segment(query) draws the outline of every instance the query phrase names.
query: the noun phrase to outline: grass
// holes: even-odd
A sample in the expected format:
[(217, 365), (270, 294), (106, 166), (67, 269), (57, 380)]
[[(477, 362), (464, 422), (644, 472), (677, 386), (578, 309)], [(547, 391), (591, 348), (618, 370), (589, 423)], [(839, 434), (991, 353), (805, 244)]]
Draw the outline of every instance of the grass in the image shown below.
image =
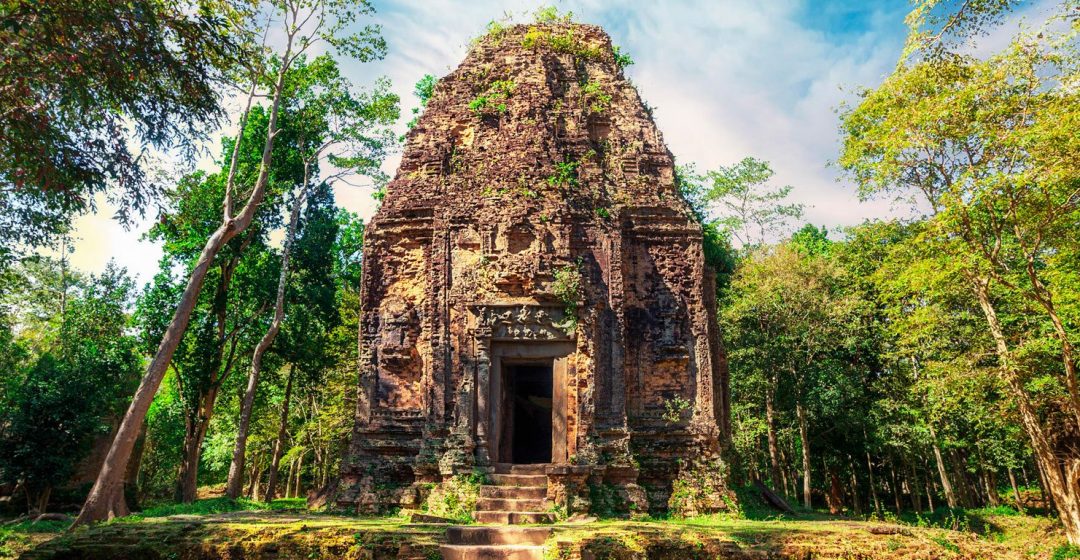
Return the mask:
[[(936, 511), (916, 519), (874, 520), (843, 518), (801, 509), (796, 517), (768, 511), (751, 495), (742, 496), (741, 515), (722, 514), (681, 519), (656, 517), (637, 521), (606, 519), (586, 524), (556, 523), (547, 551), (560, 557), (580, 557), (588, 553), (598, 558), (665, 557), (694, 558), (739, 557), (733, 550), (771, 558), (869, 558), (895, 560), (922, 558), (1080, 559), (1080, 548), (1061, 545), (1065, 541), (1059, 526), (1049, 518), (1021, 514), (1010, 508)], [(0, 528), (0, 558), (11, 558), (39, 544), (27, 560), (58, 558), (214, 558), (283, 559), (321, 557), (392, 557), (405, 548), (434, 558), (445, 535), (444, 526), (411, 524), (401, 517), (366, 518), (312, 513), (303, 508), (303, 499), (278, 500), (270, 504), (216, 497), (182, 505), (163, 505), (149, 508), (139, 514), (64, 534), (65, 522), (22, 523)], [(975, 518), (995, 530), (980, 533)]]
[(269, 503), (255, 501), (242, 498), (234, 500), (225, 497), (198, 500), (189, 504), (166, 504), (149, 507), (124, 519), (138, 519), (184, 515), (209, 515), (240, 511), (307, 511), (306, 499), (298, 498), (276, 499)]
[(51, 539), (66, 529), (69, 523), (61, 521), (43, 521), (35, 523), (28, 521), (22, 521), (16, 524), (0, 526), (0, 558), (13, 558), (41, 543)]

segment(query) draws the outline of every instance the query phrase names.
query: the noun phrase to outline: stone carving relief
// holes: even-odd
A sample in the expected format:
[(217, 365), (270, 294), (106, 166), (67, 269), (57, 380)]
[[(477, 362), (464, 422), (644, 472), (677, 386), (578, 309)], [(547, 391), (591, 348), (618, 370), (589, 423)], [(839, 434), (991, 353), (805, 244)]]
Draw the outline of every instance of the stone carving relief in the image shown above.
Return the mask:
[(491, 339), (500, 340), (548, 341), (567, 340), (571, 338), (565, 323), (565, 314), (561, 309), (528, 305), (518, 306), (480, 306), (473, 311), (477, 313), (477, 326), (491, 333)]
[(390, 410), (413, 409), (417, 408), (420, 402), (420, 382), (422, 370), (422, 363), (416, 348), (416, 335), (418, 320), (416, 312), (412, 305), (402, 298), (390, 296), (384, 302), (380, 310), (380, 328), (377, 341), (378, 363), (376, 402), (380, 405)]

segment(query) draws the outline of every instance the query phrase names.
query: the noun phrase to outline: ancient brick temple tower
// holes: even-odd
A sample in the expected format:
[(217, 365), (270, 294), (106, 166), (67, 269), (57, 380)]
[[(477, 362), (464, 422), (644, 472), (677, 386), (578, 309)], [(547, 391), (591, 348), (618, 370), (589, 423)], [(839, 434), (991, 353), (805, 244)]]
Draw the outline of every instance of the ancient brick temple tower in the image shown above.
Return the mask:
[(363, 511), (416, 504), (431, 485), (453, 475), (526, 462), (548, 477), (548, 498), (575, 512), (589, 509), (590, 486), (607, 489), (626, 509), (666, 509), (674, 481), (707, 458), (717, 456), (729, 436), (727, 373), (715, 323), (714, 288), (705, 269), (700, 229), (675, 187), (673, 158), (634, 87), (623, 77), (608, 36), (596, 26), (558, 23), (511, 26), (482, 37), (457, 69), (439, 81), (423, 116), (409, 133), (401, 165), (366, 233), (361, 305), (359, 394), (354, 432), (343, 465), (337, 503)]

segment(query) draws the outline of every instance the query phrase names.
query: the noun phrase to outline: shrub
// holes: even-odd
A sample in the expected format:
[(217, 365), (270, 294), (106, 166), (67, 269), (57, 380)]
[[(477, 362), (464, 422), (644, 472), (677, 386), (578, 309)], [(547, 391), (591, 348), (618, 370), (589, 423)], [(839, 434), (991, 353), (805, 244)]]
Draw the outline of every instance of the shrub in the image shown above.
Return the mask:
[(478, 472), (470, 475), (457, 475), (436, 486), (429, 495), (422, 508), (426, 512), (436, 516), (448, 518), (463, 523), (472, 523), (477, 501), (479, 497), (480, 487), (484, 482), (484, 476)]
[(620, 70), (625, 70), (626, 67), (634, 64), (633, 59), (627, 54), (623, 52), (619, 46), (613, 46), (613, 56), (616, 64)]
[(738, 515), (738, 505), (734, 494), (728, 487), (728, 466), (720, 457), (709, 458), (695, 457), (680, 466), (679, 476), (674, 482), (668, 504), (671, 514), (676, 517), (689, 517), (723, 511)]
[(554, 294), (564, 306), (565, 320), (560, 326), (569, 331), (576, 329), (578, 303), (581, 297), (582, 285), (582, 276), (579, 269), (580, 260), (576, 263), (563, 266), (555, 269), (553, 274), (554, 278), (552, 289)]
[(591, 113), (600, 113), (607, 109), (610, 105), (612, 98), (610, 94), (606, 93), (598, 83), (591, 81), (582, 84), (581, 89), (584, 102)]
[(578, 185), (577, 176), (577, 169), (580, 164), (576, 161), (567, 159), (563, 162), (557, 162), (556, 167), (555, 174), (547, 177), (546, 182), (553, 187), (575, 187)]
[(485, 91), (477, 96), (470, 102), (469, 107), (478, 117), (482, 117), (493, 112), (499, 114), (504, 114), (507, 110), (507, 106), (505, 102), (510, 98), (516, 88), (515, 82), (511, 80), (498, 80), (491, 83)]

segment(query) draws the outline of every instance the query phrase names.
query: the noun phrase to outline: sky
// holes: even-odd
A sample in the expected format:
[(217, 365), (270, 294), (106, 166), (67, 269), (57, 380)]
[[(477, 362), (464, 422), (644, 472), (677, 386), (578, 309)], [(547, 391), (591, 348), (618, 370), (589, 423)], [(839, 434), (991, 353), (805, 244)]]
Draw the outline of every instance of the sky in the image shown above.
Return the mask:
[[(839, 155), (838, 110), (844, 102), (854, 101), (860, 88), (871, 88), (880, 83), (896, 64), (907, 31), (903, 20), (910, 7), (908, 0), (564, 0), (555, 2), (538, 0), (372, 0), (390, 52), (384, 60), (366, 64), (345, 62), (344, 74), (363, 87), (381, 75), (389, 77), (402, 100), (402, 124), (411, 117), (413, 84), (425, 74), (446, 75), (465, 57), (470, 39), (482, 33), (488, 21), (510, 17), (526, 22), (537, 7), (552, 3), (562, 12), (572, 11), (576, 21), (601, 25), (636, 63), (625, 71), (650, 106), (666, 142), (679, 164), (695, 163), (699, 170), (713, 169), (752, 156), (769, 161), (776, 173), (773, 183), (795, 187), (791, 198), (806, 205), (804, 220), (835, 232), (839, 228), (901, 213), (887, 201), (860, 202), (854, 188), (830, 162)], [(96, 214), (80, 218), (75, 225), (72, 265), (87, 272), (99, 272), (111, 258), (144, 283), (152, 279), (162, 249), (140, 238), (145, 227), (127, 231), (114, 221), (108, 207)], [(375, 210), (370, 189), (340, 185), (335, 188), (338, 204), (368, 219)], [(384, 170), (393, 175), (400, 157), (388, 159)], [(213, 161), (206, 157), (197, 165), (210, 169)], [(1016, 21), (1003, 27), (1016, 30)]]

